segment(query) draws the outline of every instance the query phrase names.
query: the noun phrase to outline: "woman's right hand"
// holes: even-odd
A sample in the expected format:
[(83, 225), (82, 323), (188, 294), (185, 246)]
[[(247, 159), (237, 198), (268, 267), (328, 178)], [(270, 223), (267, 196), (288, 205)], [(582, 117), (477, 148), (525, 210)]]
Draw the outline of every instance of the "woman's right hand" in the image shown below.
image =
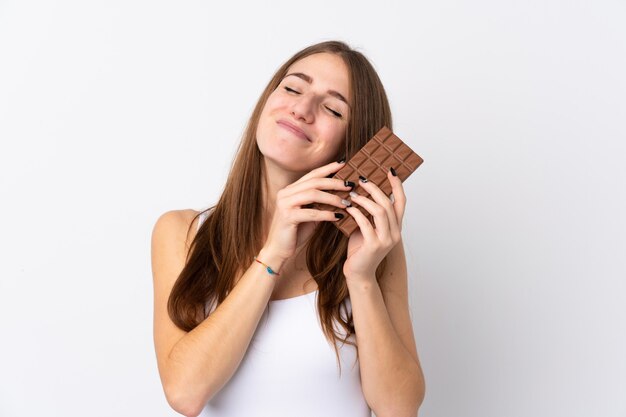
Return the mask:
[(345, 185), (343, 180), (326, 177), (343, 167), (346, 163), (332, 162), (309, 172), (298, 180), (277, 192), (275, 208), (272, 221), (264, 249), (269, 251), (283, 261), (293, 256), (298, 248), (307, 241), (320, 221), (335, 221), (339, 220), (332, 211), (328, 211), (301, 207), (313, 203), (324, 203), (344, 209), (348, 206), (343, 203), (341, 197), (321, 190), (333, 190), (348, 191), (353, 188)]

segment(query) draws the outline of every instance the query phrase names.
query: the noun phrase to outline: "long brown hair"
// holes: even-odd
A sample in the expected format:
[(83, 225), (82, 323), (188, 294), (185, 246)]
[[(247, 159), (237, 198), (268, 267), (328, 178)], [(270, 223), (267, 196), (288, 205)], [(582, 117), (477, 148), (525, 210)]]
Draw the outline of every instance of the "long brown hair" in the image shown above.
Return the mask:
[[(277, 87), (291, 65), (309, 55), (325, 52), (338, 55), (344, 60), (350, 73), (351, 101), (351, 114), (347, 127), (343, 153), (335, 156), (350, 158), (383, 126), (392, 127), (391, 112), (385, 90), (374, 68), (363, 54), (338, 41), (327, 41), (310, 46), (298, 52), (278, 69), (261, 95), (248, 122), (234, 160), (223, 192), (216, 205), (204, 211), (213, 210), (198, 231), (190, 246), (185, 265), (173, 287), (168, 302), (168, 313), (175, 324), (184, 331), (192, 331), (206, 316), (205, 306), (221, 304), (235, 285), (237, 274), (247, 269), (263, 245), (262, 203), (263, 157), (256, 143), (256, 130), (262, 110), (269, 96)], [(347, 338), (356, 334), (352, 315), (344, 303), (349, 294), (342, 269), (346, 258), (348, 239), (331, 222), (320, 222), (311, 236), (307, 247), (306, 262), (308, 269), (318, 286), (317, 307), (324, 334), (335, 350), (340, 372), (341, 366), (336, 341), (357, 346)], [(376, 269), (376, 277), (379, 281), (386, 266), (386, 257)], [(345, 338), (335, 329), (334, 320), (345, 330)]]

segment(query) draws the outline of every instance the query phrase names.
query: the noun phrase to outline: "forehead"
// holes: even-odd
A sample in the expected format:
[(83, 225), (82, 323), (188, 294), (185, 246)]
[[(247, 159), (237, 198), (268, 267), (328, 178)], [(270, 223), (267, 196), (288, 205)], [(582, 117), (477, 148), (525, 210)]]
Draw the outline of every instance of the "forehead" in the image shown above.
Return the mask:
[(298, 72), (306, 74), (312, 78), (312, 84), (318, 86), (323, 89), (329, 89), (337, 91), (345, 97), (351, 97), (350, 80), (349, 70), (343, 59), (338, 55), (327, 53), (317, 53), (301, 59), (292, 64), (288, 69), (287, 74)]

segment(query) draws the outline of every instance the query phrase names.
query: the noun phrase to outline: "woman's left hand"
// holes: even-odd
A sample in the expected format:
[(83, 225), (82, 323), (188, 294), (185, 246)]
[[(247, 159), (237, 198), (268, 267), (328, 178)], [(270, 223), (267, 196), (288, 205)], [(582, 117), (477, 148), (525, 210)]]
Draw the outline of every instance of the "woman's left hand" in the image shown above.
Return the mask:
[(343, 271), (347, 281), (368, 283), (375, 282), (375, 272), (377, 267), (382, 260), (401, 239), (401, 228), (406, 203), (406, 199), (401, 180), (397, 177), (388, 172), (387, 176), (392, 187), (393, 203), (375, 183), (359, 181), (359, 186), (368, 192), (373, 200), (363, 196), (351, 194), (351, 202), (360, 205), (373, 216), (374, 227), (358, 208), (349, 207), (345, 209), (355, 220), (359, 228), (352, 233), (349, 239), (347, 258), (344, 264)]

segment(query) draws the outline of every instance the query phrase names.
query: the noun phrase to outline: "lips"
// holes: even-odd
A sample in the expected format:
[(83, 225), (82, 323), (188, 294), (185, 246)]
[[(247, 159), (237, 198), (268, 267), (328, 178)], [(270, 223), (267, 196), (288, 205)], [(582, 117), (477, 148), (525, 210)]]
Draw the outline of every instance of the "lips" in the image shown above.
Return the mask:
[(302, 129), (299, 128), (295, 125), (285, 120), (282, 119), (277, 121), (278, 126), (279, 125), (286, 130), (290, 131), (301, 138), (308, 141), (309, 142), (311, 142), (311, 140)]

